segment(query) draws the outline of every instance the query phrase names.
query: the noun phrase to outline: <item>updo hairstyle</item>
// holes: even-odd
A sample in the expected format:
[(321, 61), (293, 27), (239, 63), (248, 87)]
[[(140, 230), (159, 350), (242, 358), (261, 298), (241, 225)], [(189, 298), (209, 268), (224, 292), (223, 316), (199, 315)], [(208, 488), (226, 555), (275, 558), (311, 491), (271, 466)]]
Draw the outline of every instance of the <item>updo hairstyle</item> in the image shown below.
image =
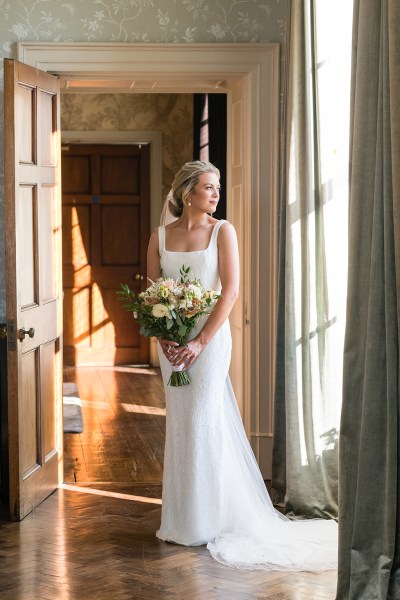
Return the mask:
[(192, 161), (184, 164), (176, 174), (172, 184), (172, 188), (169, 197), (169, 210), (173, 216), (179, 218), (182, 214), (188, 198), (193, 191), (199, 180), (199, 176), (205, 173), (215, 173), (219, 179), (220, 177), (220, 171), (212, 163), (204, 161)]

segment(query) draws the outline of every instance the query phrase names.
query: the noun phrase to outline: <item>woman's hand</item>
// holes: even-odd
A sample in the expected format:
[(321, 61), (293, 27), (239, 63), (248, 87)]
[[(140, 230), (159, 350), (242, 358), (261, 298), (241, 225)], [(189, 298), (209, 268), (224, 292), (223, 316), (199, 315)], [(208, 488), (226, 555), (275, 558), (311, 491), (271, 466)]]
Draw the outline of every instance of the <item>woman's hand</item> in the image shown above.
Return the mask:
[(203, 349), (203, 345), (198, 339), (192, 339), (186, 346), (182, 346), (174, 347), (171, 351), (170, 355), (171, 357), (170, 362), (173, 366), (178, 367), (182, 365), (186, 368), (190, 367), (194, 362)]
[(176, 342), (163, 339), (158, 339), (165, 356), (172, 366), (178, 367), (182, 365), (186, 368), (192, 365), (205, 346), (198, 339), (194, 339), (188, 342), (187, 346), (181, 346)]
[(168, 340), (162, 339), (158, 339), (159, 342), (165, 356), (169, 361), (171, 364), (175, 364), (172, 362), (176, 355), (176, 349), (179, 348), (179, 344), (175, 342)]

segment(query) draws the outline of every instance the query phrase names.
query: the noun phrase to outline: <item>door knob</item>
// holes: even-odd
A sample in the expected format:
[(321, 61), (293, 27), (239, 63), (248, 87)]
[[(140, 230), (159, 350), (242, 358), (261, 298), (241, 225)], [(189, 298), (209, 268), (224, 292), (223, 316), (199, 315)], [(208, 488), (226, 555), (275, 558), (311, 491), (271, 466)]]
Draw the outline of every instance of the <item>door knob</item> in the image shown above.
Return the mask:
[(145, 279), (144, 278), (144, 276), (139, 273), (135, 273), (134, 275), (134, 279), (137, 281)]
[(23, 341), (26, 335), (27, 335), (31, 338), (33, 338), (35, 333), (35, 329), (31, 327), (29, 330), (25, 330), (24, 328), (18, 330), (18, 337), (21, 342)]

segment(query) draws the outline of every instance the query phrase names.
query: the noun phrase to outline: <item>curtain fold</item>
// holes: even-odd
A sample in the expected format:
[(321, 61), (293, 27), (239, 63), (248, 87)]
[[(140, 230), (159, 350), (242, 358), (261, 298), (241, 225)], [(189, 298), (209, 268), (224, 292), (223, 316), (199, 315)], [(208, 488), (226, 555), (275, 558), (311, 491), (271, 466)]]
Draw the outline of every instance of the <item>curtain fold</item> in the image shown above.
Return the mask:
[[(329, 99), (326, 92), (326, 81), (335, 77), (332, 61), (324, 60), (327, 44), (321, 44), (321, 39), (326, 37), (325, 31), (319, 37), (316, 29), (318, 2), (314, 0), (290, 1), (286, 56), (287, 74), (282, 141), (283, 149), (282, 162), (278, 320), (272, 483), (273, 502), (283, 504), (286, 513), (325, 518), (337, 516), (338, 436), (341, 396), (342, 360), (346, 271), (346, 254), (347, 192), (332, 156), (340, 154), (326, 109)], [(337, 89), (336, 110), (346, 94)], [(347, 167), (347, 148), (345, 162)]]
[(376, 599), (400, 599), (400, 552), (399, 367), (400, 275), (400, 12), (398, 0), (354, 0), (351, 113), (348, 302), (344, 355), (343, 398), (340, 441), (339, 564), (337, 600)]
[[(283, 96), (284, 100), (281, 113), (280, 166), (280, 203), (279, 226), (279, 245), (278, 254), (279, 258), (278, 277), (277, 322), (276, 353), (275, 378), (274, 428), (272, 460), (272, 482), (271, 495), (274, 504), (283, 507), (286, 488), (286, 411), (285, 394), (285, 294), (286, 236), (286, 196), (287, 192), (286, 169), (288, 153), (287, 139), (285, 134), (287, 130), (287, 114), (289, 79), (289, 70), (287, 66), (283, 83)], [(291, 48), (290, 44), (291, 36), (291, 2), (288, 2), (287, 15), (287, 30), (285, 54), (286, 65), (291, 64)]]

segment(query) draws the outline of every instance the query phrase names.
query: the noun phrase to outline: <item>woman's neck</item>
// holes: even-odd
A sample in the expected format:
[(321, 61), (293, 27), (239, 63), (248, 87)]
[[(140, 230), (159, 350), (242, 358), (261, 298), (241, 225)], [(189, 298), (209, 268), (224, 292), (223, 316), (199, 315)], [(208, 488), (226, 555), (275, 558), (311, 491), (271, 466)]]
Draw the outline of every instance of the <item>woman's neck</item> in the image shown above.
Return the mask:
[(194, 228), (201, 227), (208, 225), (210, 222), (211, 217), (208, 213), (191, 211), (189, 214), (185, 209), (184, 212), (176, 223), (181, 227), (189, 230)]

